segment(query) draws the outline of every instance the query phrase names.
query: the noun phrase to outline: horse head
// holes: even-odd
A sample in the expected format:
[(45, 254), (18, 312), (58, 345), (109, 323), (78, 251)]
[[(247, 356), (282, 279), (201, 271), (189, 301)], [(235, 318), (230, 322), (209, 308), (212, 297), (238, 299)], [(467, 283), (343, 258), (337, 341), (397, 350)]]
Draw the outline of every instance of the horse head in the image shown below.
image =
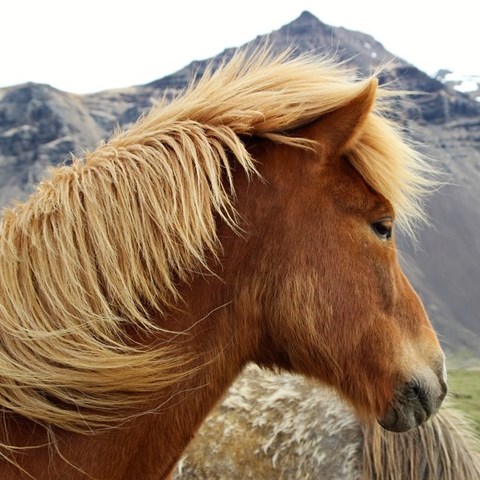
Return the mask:
[[(375, 416), (387, 430), (405, 431), (419, 425), (437, 411), (446, 393), (444, 357), (423, 305), (402, 270), (398, 260), (395, 242), (396, 207), (366, 179), (354, 164), (356, 151), (363, 149), (370, 140), (377, 83), (373, 79), (343, 105), (315, 121), (292, 132), (293, 136), (310, 142), (307, 148), (275, 143), (269, 140), (259, 140), (250, 148), (263, 180), (241, 182), (237, 189), (239, 213), (246, 221), (246, 249), (228, 247), (229, 251), (243, 251), (244, 255), (233, 259), (239, 267), (235, 280), (239, 308), (255, 318), (260, 332), (255, 359), (261, 365), (278, 367), (316, 378), (334, 387), (365, 416)], [(374, 140), (378, 144), (389, 141), (388, 137)]]

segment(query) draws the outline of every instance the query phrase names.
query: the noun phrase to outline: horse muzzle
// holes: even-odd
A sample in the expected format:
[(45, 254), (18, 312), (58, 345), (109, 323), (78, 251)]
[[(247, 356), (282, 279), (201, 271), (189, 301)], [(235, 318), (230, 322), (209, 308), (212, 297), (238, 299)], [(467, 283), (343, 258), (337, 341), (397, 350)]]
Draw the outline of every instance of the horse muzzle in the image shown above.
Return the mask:
[(426, 372), (401, 385), (390, 406), (382, 417), (377, 419), (380, 425), (387, 430), (395, 432), (405, 432), (414, 428), (422, 424), (438, 411), (447, 392), (446, 375), (444, 365), (440, 370), (442, 370), (437, 373), (430, 369)]

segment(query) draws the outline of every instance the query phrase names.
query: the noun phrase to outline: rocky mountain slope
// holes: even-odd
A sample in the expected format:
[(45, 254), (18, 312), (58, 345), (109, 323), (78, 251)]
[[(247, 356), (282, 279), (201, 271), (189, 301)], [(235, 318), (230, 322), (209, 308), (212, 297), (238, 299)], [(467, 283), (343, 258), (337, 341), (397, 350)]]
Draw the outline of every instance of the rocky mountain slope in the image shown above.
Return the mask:
[[(354, 66), (364, 74), (383, 66), (381, 81), (390, 82), (396, 87), (425, 93), (410, 96), (409, 101), (398, 106), (398, 117), (427, 154), (438, 160), (448, 174), (448, 185), (432, 196), (428, 206), (433, 226), (421, 231), (417, 248), (400, 238), (403, 261), (416, 288), (421, 292), (434, 323), (447, 349), (480, 358), (480, 203), (479, 196), (480, 174), (480, 104), (468, 95), (457, 91), (450, 86), (432, 78), (407, 62), (386, 51), (380, 43), (368, 35), (326, 25), (306, 11), (299, 18), (267, 36), (276, 49), (283, 49), (294, 44), (299, 52), (310, 51), (324, 55), (332, 55)], [(201, 74), (210, 60), (193, 62), (180, 71), (146, 85), (82, 96), (62, 92), (45, 85), (29, 84), (0, 89), (0, 204), (5, 205), (13, 198), (22, 199), (29, 193), (48, 165), (69, 161), (71, 151), (80, 156), (83, 149), (93, 148), (100, 139), (108, 137), (115, 127), (132, 122), (159, 98), (172, 95), (185, 87), (195, 74)], [(213, 59), (214, 64), (231, 55), (234, 50), (229, 49)], [(251, 44), (260, 44), (266, 37), (257, 37)]]

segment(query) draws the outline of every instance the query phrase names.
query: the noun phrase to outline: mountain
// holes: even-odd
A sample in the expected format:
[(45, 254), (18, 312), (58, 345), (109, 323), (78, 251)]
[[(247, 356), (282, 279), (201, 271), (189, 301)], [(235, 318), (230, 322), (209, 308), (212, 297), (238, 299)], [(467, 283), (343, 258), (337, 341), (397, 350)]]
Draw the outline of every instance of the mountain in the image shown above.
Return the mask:
[[(336, 57), (366, 74), (383, 66), (379, 74), (381, 82), (389, 82), (393, 87), (421, 92), (411, 96), (407, 102), (399, 103), (395, 114), (425, 154), (436, 160), (445, 172), (448, 184), (433, 195), (427, 206), (434, 226), (421, 230), (417, 247), (401, 237), (399, 242), (404, 265), (414, 285), (420, 293), (447, 351), (480, 359), (480, 202), (478, 192), (480, 181), (480, 103), (442, 78), (432, 78), (411, 64), (387, 51), (377, 40), (366, 34), (326, 25), (308, 12), (303, 12), (299, 18), (267, 36), (275, 49), (281, 50), (293, 45), (299, 53), (307, 51)], [(13, 198), (25, 198), (48, 165), (69, 161), (70, 151), (80, 156), (83, 149), (93, 148), (100, 139), (108, 137), (117, 125), (128, 125), (149, 108), (155, 100), (164, 96), (168, 98), (185, 88), (194, 76), (201, 74), (209, 63), (216, 65), (233, 54), (234, 49), (228, 49), (212, 59), (193, 62), (177, 72), (145, 85), (81, 96), (65, 93), (45, 85), (29, 84), (0, 89), (0, 203), (4, 205)], [(253, 47), (265, 42), (266, 36), (260, 36), (250, 42)]]
[(80, 152), (82, 148), (94, 146), (105, 133), (92, 117), (87, 106), (81, 97), (56, 90), (50, 86), (31, 83), (0, 90), (0, 203), (5, 204), (12, 198), (23, 198), (40, 178), (47, 166), (68, 160), (71, 152)]

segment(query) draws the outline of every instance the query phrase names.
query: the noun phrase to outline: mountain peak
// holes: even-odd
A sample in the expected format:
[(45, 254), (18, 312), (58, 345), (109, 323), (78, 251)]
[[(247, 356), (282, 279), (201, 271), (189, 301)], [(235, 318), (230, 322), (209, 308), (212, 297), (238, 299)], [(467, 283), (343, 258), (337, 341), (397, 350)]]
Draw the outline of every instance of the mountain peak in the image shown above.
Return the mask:
[(301, 19), (306, 20), (315, 20), (319, 21), (313, 14), (306, 10), (304, 10), (298, 18), (299, 21)]
[(306, 24), (313, 26), (323, 25), (323, 21), (322, 23), (318, 18), (308, 11), (304, 10), (297, 19), (293, 20), (290, 24), (291, 25), (299, 25), (297, 24), (308, 25)]

